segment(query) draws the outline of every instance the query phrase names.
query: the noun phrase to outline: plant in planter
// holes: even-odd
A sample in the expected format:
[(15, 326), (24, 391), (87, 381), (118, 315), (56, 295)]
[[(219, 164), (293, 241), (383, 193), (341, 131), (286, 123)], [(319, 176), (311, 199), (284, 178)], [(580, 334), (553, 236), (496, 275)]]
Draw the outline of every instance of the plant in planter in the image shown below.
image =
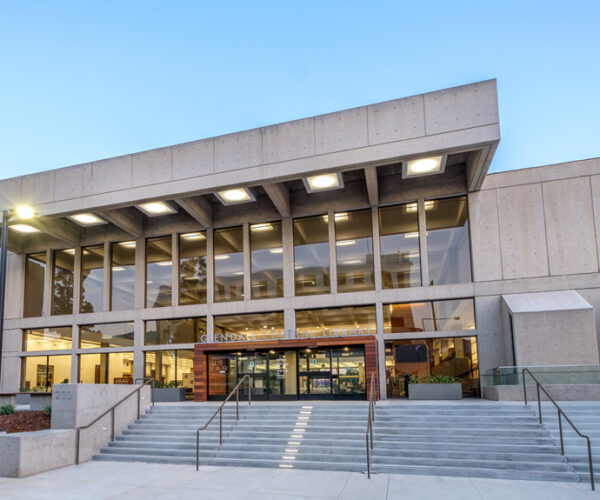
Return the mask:
[(13, 414), (15, 409), (13, 405), (11, 404), (5, 404), (1, 406), (0, 407), (0, 415), (9, 415)]
[(460, 378), (443, 375), (431, 375), (419, 377), (413, 375), (410, 377), (408, 387), (408, 398), (415, 400), (453, 400), (462, 399), (462, 381)]

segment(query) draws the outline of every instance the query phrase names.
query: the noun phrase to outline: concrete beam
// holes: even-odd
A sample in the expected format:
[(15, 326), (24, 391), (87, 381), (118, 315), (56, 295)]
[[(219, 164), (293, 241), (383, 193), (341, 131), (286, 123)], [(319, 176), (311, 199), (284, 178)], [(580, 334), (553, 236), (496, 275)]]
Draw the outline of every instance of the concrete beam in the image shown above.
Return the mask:
[(186, 212), (200, 224), (205, 228), (212, 227), (213, 216), (212, 207), (209, 201), (202, 197), (191, 197), (189, 198), (183, 198), (175, 199), (175, 202)]
[(54, 219), (42, 216), (38, 216), (23, 222), (32, 226), (38, 229), (42, 232), (59, 240), (62, 242), (74, 247), (79, 245), (81, 234), (81, 229), (74, 224), (66, 220)]
[(106, 211), (98, 212), (98, 215), (107, 221), (124, 231), (131, 236), (135, 238), (143, 237), (143, 229), (144, 221), (142, 213), (133, 208), (129, 209), (107, 210)]
[(377, 171), (377, 167), (368, 167), (364, 169), (369, 203), (371, 206), (375, 206), (379, 204), (378, 184)]
[(289, 193), (286, 187), (281, 183), (274, 184), (266, 184), (262, 186), (266, 192), (274, 205), (279, 212), (282, 217), (291, 217), (291, 210)]

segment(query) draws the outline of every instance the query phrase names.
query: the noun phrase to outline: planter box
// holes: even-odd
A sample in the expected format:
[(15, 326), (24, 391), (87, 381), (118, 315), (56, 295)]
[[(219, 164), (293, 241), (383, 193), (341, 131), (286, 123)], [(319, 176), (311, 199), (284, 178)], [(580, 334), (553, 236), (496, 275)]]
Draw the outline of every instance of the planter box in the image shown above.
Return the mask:
[(408, 400), (458, 400), (462, 399), (462, 383), (455, 383), (445, 384), (440, 383), (436, 384), (408, 384)]
[(186, 388), (154, 388), (153, 391), (154, 402), (176, 402), (185, 401), (186, 397)]
[(15, 405), (29, 405), (31, 410), (37, 410), (41, 411), (47, 406), (51, 405), (52, 401), (52, 392), (31, 392), (27, 393), (16, 393), (15, 398)]

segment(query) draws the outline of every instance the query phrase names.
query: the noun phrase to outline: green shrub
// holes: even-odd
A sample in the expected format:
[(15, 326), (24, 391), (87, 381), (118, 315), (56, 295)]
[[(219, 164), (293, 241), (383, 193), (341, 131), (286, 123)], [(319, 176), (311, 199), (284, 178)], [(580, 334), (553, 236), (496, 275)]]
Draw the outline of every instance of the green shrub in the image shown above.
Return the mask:
[(411, 376), (409, 382), (409, 383), (414, 384), (442, 384), (459, 383), (463, 381), (459, 378), (450, 376), (442, 375), (430, 375), (421, 377)]
[(52, 416), (51, 415), (51, 411), (52, 411), (51, 405), (46, 405), (43, 410), (43, 413), (48, 417)]
[(5, 404), (1, 406), (0, 407), (0, 415), (10, 415), (14, 413), (14, 406), (11, 404)]

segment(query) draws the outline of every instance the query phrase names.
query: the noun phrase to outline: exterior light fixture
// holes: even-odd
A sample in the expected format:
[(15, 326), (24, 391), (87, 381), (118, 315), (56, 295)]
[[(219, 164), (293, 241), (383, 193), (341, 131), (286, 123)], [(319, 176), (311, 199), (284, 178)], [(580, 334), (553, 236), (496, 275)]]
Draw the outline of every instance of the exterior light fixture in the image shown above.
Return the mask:
[(249, 189), (245, 188), (236, 188), (217, 192), (215, 195), (224, 205), (231, 205), (249, 202), (256, 201), (255, 197)]
[(439, 155), (441, 156), (436, 156), (411, 160), (403, 162), (402, 173), (403, 178), (417, 177), (427, 175), (442, 173), (444, 172), (446, 161), (446, 155)]
[(80, 225), (85, 226), (92, 226), (104, 224), (107, 222), (94, 214), (90, 213), (82, 213), (80, 214), (75, 214), (67, 217), (70, 219)]
[(303, 182), (308, 193), (312, 193), (316, 192), (344, 188), (343, 179), (341, 173), (337, 172), (337, 173), (322, 174), (303, 178)]
[(12, 224), (8, 226), (8, 228), (23, 234), (30, 234), (42, 232), (40, 230), (34, 227), (27, 224)]
[(29, 206), (23, 205), (19, 205), (21, 206), (17, 206), (14, 212), (17, 218), (22, 219), (27, 219), (32, 218), (35, 214), (35, 212), (33, 208)]
[(161, 201), (154, 201), (137, 205), (137, 208), (145, 214), (150, 217), (172, 214), (177, 212), (173, 207), (165, 202)]

